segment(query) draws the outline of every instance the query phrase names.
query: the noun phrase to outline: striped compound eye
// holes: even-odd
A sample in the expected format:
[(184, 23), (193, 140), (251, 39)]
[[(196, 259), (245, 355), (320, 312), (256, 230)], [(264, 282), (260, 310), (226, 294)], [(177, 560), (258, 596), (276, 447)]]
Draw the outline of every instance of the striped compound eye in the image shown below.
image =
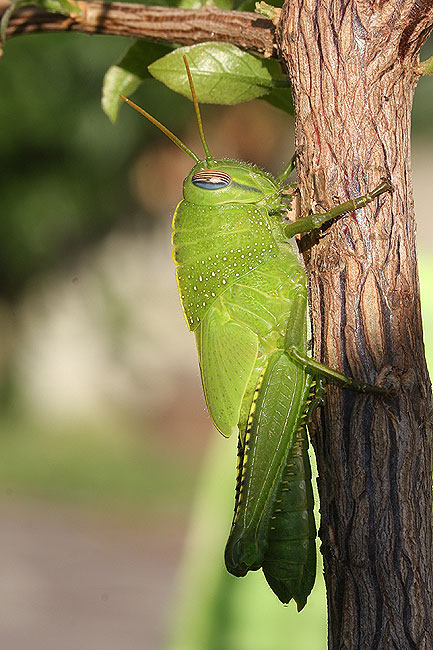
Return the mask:
[(192, 177), (192, 183), (197, 187), (207, 190), (215, 190), (227, 187), (231, 182), (231, 176), (225, 172), (213, 169), (211, 170), (201, 170), (195, 173)]

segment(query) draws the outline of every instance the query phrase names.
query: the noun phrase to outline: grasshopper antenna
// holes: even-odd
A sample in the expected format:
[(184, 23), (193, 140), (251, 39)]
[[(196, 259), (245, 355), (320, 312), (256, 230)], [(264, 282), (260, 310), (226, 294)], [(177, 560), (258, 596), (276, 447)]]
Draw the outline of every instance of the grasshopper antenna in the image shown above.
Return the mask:
[[(173, 141), (176, 146), (177, 146), (188, 155), (196, 162), (200, 162), (200, 158), (191, 150), (174, 134), (166, 127), (155, 118), (142, 108), (126, 97), (124, 95), (120, 94), (121, 99), (124, 101), (145, 117), (159, 129), (168, 137)], [(206, 157), (207, 161), (209, 159)]]
[(206, 163), (212, 163), (213, 159), (206, 141), (202, 124), (201, 116), (198, 102), (194, 87), (190, 70), (188, 62), (186, 57), (184, 54), (183, 58), (188, 77), (191, 93), (192, 99), (194, 106), (200, 137), (202, 143), (206, 158)]

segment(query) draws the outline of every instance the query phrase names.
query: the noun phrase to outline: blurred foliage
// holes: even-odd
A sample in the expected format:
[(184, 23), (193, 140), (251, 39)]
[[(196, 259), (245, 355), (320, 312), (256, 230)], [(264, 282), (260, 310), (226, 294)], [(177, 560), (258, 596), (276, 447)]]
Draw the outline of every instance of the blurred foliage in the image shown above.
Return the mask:
[(180, 512), (191, 499), (196, 475), (193, 462), (184, 458), (181, 462), (150, 438), (132, 437), (130, 429), (91, 423), (76, 421), (68, 425), (63, 422), (38, 422), (22, 419), (8, 419), (4, 417), (0, 420), (1, 453), (0, 458), (0, 498), (34, 498), (103, 508), (126, 510), (145, 508), (146, 514)]
[[(133, 204), (127, 186), (127, 173), (131, 161), (148, 134), (153, 138), (157, 136), (151, 126), (139, 121), (131, 114), (123, 117), (121, 126), (114, 128), (100, 109), (100, 95), (103, 76), (110, 63), (124, 51), (126, 38), (93, 38), (75, 34), (51, 34), (20, 37), (8, 41), (0, 67), (0, 86), (3, 90), (0, 105), (0, 167), (2, 171), (0, 179), (1, 212), (0, 231), (0, 289), (3, 296), (13, 299), (17, 298), (31, 276), (45, 269), (58, 265), (101, 237), (121, 220), (125, 227), (130, 226), (138, 207)], [(146, 94), (146, 106), (177, 129), (190, 115), (189, 102), (175, 95), (168, 103), (162, 98), (169, 93), (155, 81), (147, 81), (143, 90)]]
[(433, 285), (433, 255), (431, 251), (429, 255), (425, 253), (419, 256), (419, 274), (421, 293), (421, 303), (424, 334), (424, 340), (427, 364), (431, 378), (433, 376), (433, 340), (430, 334), (433, 330), (433, 293), (432, 289)]
[[(433, 135), (433, 78), (426, 76), (422, 76), (419, 81), (416, 89), (412, 114), (412, 130), (414, 135), (423, 133)], [(424, 60), (433, 55), (433, 36), (430, 36), (421, 51), (420, 59)]]

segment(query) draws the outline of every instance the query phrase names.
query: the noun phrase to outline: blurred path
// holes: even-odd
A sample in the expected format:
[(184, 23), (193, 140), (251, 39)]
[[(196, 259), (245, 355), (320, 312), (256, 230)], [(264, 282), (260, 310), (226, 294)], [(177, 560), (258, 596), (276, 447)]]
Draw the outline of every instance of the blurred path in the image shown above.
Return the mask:
[(5, 650), (158, 650), (165, 619), (168, 615), (176, 567), (183, 547), (184, 532), (181, 525), (170, 525), (165, 522), (149, 522), (147, 515), (117, 516), (46, 504), (18, 504), (13, 502), (0, 503), (0, 649)]

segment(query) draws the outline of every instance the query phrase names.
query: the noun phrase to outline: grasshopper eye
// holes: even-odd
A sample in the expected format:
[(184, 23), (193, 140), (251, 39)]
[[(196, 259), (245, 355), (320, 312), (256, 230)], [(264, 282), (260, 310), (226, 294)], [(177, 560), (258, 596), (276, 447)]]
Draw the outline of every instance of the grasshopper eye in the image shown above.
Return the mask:
[(213, 169), (211, 170), (200, 170), (193, 175), (191, 181), (197, 187), (207, 190), (214, 190), (221, 189), (230, 185), (232, 179), (231, 179), (230, 175), (225, 172)]

